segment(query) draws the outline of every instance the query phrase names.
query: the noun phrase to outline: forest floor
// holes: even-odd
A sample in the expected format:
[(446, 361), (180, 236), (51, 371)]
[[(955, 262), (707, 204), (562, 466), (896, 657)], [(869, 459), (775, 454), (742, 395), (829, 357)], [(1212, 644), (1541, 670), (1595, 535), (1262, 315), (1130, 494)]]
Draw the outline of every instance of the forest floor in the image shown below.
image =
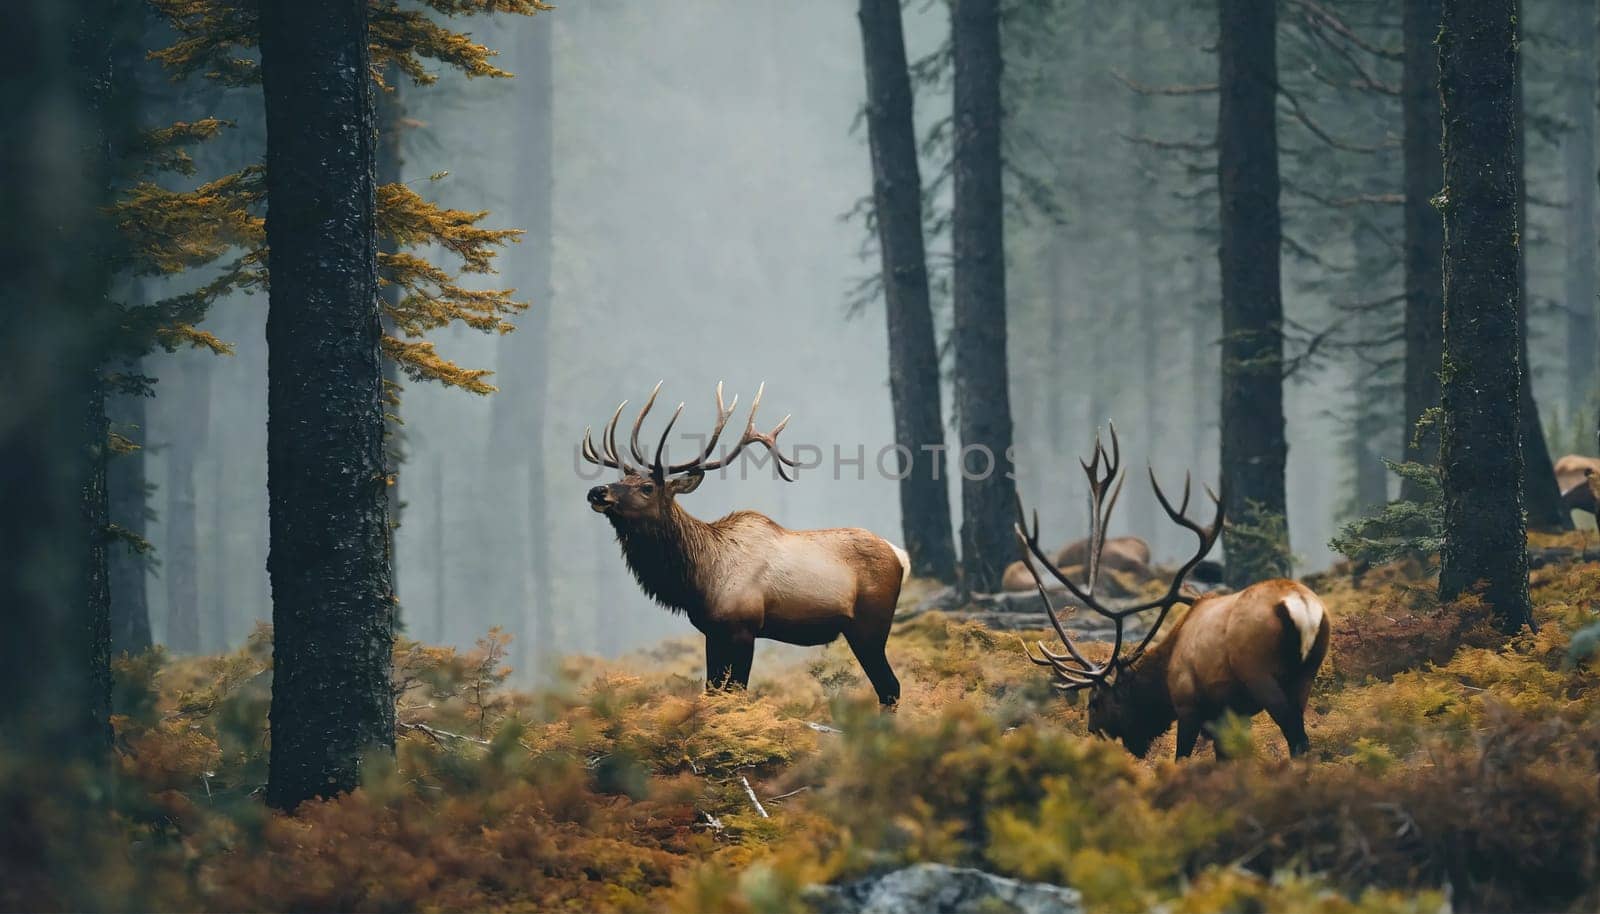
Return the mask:
[(1196, 759), (1174, 764), (1170, 732), (1143, 761), (1085, 732), (1083, 708), (1062, 698), (1024, 657), (1015, 636), (928, 612), (898, 626), (888, 650), (905, 689), (898, 713), (882, 714), (843, 644), (757, 667), (749, 693), (703, 694), (698, 644), (685, 638), (614, 662), (572, 658), (559, 687), (534, 693), (506, 689), (505, 640), (493, 632), (469, 653), (404, 642), (395, 650), (400, 736), (396, 758), (373, 757), (361, 791), (284, 816), (263, 807), (270, 649), (266, 631), (234, 655), (168, 661), (158, 652), (118, 662), (118, 768), (108, 793), (93, 779), (63, 790), (61, 774), (0, 755), (0, 803), (9, 824), (0, 840), (0, 908), (15, 909), (784, 911), (802, 909), (801, 887), (928, 859), (1078, 887), (1092, 911), (1387, 911), (1600, 909), (1596, 873), (1600, 680), (1592, 663), (1569, 660), (1570, 634), (1596, 619), (1600, 564), (1573, 557), (1532, 572), (1539, 632), (1506, 639), (1472, 600), (1440, 607), (1422, 569), (1391, 567), (1369, 573), (1359, 587), (1331, 574), (1313, 582), (1333, 613), (1332, 651), (1310, 700), (1311, 757), (1291, 762), (1269, 720), (1233, 721), (1221, 736), (1237, 758), (1220, 764), (1204, 746)]

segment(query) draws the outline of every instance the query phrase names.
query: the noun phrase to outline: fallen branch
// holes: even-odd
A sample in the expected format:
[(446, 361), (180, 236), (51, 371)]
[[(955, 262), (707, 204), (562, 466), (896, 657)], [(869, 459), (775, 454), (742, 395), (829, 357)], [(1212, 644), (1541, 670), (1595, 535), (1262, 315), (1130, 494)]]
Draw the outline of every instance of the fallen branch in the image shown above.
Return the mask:
[(775, 796), (769, 798), (768, 802), (778, 802), (792, 797), (811, 789), (811, 785), (805, 785), (786, 793)]
[(472, 743), (486, 747), (490, 745), (490, 741), (486, 739), (452, 732), (421, 723), (402, 722), (397, 722), (397, 727), (404, 730), (421, 732), (438, 742), (442, 742), (446, 739), (450, 739)]
[(759, 814), (763, 819), (770, 817), (758, 798), (746, 777), (741, 775), (739, 779), (748, 797)]

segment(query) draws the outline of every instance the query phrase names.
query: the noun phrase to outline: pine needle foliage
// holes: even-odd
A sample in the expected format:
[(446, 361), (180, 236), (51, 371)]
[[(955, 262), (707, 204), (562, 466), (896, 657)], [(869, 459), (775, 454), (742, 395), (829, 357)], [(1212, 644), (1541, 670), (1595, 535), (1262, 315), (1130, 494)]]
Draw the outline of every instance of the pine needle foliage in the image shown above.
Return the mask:
[(1338, 535), (1330, 541), (1330, 547), (1353, 561), (1376, 565), (1408, 558), (1421, 560), (1438, 555), (1443, 546), (1445, 528), (1442, 484), (1438, 467), (1414, 462), (1402, 463), (1384, 460), (1389, 469), (1409, 484), (1407, 488), (1416, 493), (1416, 500), (1399, 500), (1389, 503), (1374, 513), (1343, 525)]
[[(121, 267), (138, 276), (173, 275), (208, 267), (216, 271), (195, 289), (154, 302), (124, 306), (119, 355), (130, 359), (152, 349), (191, 346), (226, 354), (230, 346), (197, 326), (216, 302), (235, 293), (250, 294), (265, 288), (268, 276), (265, 237), (266, 184), (263, 165), (254, 164), (194, 187), (172, 188), (161, 181), (163, 175), (191, 176), (196, 170), (188, 148), (215, 137), (230, 124), (207, 117), (150, 130), (141, 137), (131, 185), (112, 209), (126, 246)], [(377, 189), (377, 226), (385, 252), (380, 257), (380, 282), (403, 290), (385, 314), (395, 334), (384, 339), (383, 350), (412, 379), (433, 381), (483, 395), (493, 391), (486, 370), (463, 367), (441, 356), (423, 334), (458, 322), (483, 332), (506, 333), (514, 328), (508, 319), (528, 306), (509, 289), (470, 290), (459, 282), (467, 274), (493, 274), (498, 250), (520, 238), (519, 230), (484, 228), (488, 213), (451, 209), (428, 200), (405, 184), (393, 183)], [(371, 5), (373, 77), (379, 91), (388, 91), (381, 77), (388, 63), (419, 86), (438, 81), (430, 62), (471, 77), (508, 78), (514, 75), (493, 65), (494, 51), (437, 20), (486, 13), (532, 15), (552, 8), (538, 0), (429, 0), (416, 8), (403, 8), (394, 0), (374, 0)], [(258, 38), (257, 4), (251, 0), (150, 0), (152, 6), (179, 37), (169, 46), (151, 53), (176, 81), (198, 75), (226, 86), (257, 86), (261, 76), (254, 56)], [(418, 251), (437, 248), (459, 261), (454, 270), (437, 265)]]

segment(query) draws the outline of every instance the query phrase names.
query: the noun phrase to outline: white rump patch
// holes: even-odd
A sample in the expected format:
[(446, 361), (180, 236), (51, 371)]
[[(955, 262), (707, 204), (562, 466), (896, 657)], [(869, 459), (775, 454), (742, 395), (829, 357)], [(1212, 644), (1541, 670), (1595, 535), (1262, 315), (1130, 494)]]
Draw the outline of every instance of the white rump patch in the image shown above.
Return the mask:
[(1281, 601), (1300, 634), (1300, 652), (1302, 660), (1309, 656), (1321, 627), (1324, 611), (1321, 601), (1313, 596), (1308, 600), (1300, 592), (1292, 592)]
[(911, 574), (911, 569), (909, 555), (904, 549), (892, 543), (887, 543), (895, 553), (902, 568), (902, 586), (908, 581)]

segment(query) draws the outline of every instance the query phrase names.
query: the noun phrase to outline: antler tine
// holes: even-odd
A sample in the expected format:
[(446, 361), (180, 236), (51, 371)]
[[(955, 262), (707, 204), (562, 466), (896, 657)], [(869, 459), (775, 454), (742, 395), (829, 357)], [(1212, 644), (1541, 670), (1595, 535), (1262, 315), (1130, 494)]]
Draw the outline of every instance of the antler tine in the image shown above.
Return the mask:
[(719, 381), (715, 393), (717, 412), (717, 420), (704, 448), (695, 458), (681, 463), (664, 465), (664, 475), (672, 475), (698, 469), (706, 469), (704, 464), (714, 451), (729, 419), (737, 409), (739, 397), (735, 396), (731, 404), (724, 406), (723, 383)]
[[(1085, 562), (1087, 592), (1092, 594), (1097, 586), (1099, 569), (1105, 542), (1105, 531), (1125, 480), (1121, 472), (1120, 442), (1113, 423), (1108, 423), (1112, 444), (1112, 454), (1107, 454), (1097, 432), (1093, 458), (1087, 465), (1080, 461), (1089, 479), (1090, 517), (1089, 543)], [(1110, 498), (1106, 499), (1107, 488), (1114, 482)]]
[(620, 455), (616, 435), (618, 422), (622, 413), (628, 402), (624, 399), (616, 409), (606, 427), (603, 437), (602, 444), (606, 458), (611, 461), (611, 465), (622, 470), (625, 474), (633, 468)]
[(1035, 642), (1043, 656), (1036, 657), (1031, 647), (1019, 637), (1018, 642), (1024, 649), (1025, 656), (1034, 664), (1051, 668), (1065, 682), (1053, 683), (1058, 688), (1068, 691), (1095, 684), (1098, 680), (1086, 677), (1082, 671), (1056, 661), (1058, 655), (1054, 655), (1045, 648), (1042, 642)]
[(651, 463), (641, 450), (639, 439), (642, 425), (647, 415), (652, 408), (664, 383), (664, 378), (656, 384), (633, 424), (630, 436), (630, 449), (634, 461), (642, 467)]
[[(776, 440), (777, 435), (782, 432), (792, 416), (785, 416), (769, 433), (761, 434), (756, 429), (756, 417), (764, 392), (763, 381), (751, 403), (746, 426), (738, 443), (728, 452), (716, 460), (702, 461), (699, 468), (706, 471), (722, 468), (731, 463), (742, 451), (745, 446), (752, 443), (760, 443), (771, 453), (775, 461), (775, 468), (781, 478), (792, 483), (796, 479), (786, 472), (785, 467), (796, 468), (800, 465), (794, 460), (783, 455), (779, 449)], [(709, 447), (705, 455), (709, 457), (710, 451)]]
[(1053, 628), (1073, 659), (1084, 668), (1083, 673), (1091, 675), (1104, 670), (1084, 657), (1067, 633), (1050, 600), (1042, 579), (1034, 563), (1035, 558), (1049, 570), (1056, 579), (1083, 601), (1084, 597), (1074, 584), (1050, 562), (1039, 547), (1036, 523), (1033, 537), (1029, 538), (1019, 516), (1019, 522), (1014, 525), (1014, 534), (1022, 548), (1022, 560), (1035, 584), (1035, 588)]
[(592, 440), (592, 427), (586, 427), (584, 437), (580, 445), (580, 451), (585, 460), (598, 465), (615, 467), (615, 465), (607, 462), (601, 458), (596, 450)]
[(1156, 600), (1125, 609), (1123, 612), (1128, 614), (1156, 607), (1160, 608), (1157, 618), (1128, 660), (1132, 662), (1142, 655), (1153, 639), (1171, 608), (1179, 602), (1188, 602), (1181, 592), (1187, 576), (1209, 553), (1223, 530), (1225, 515), (1225, 502), (1207, 486), (1202, 486), (1217, 508), (1212, 524), (1205, 528), (1188, 518), (1181, 509), (1175, 511), (1151, 469), (1149, 473), (1155, 496), (1163, 509), (1174, 522), (1195, 534), (1198, 541), (1196, 550), (1189, 560), (1176, 572), (1166, 594)]
[(651, 465), (652, 476), (658, 481), (664, 481), (667, 475), (666, 470), (662, 463), (662, 459), (671, 430), (681, 415), (686, 405), (684, 402), (680, 402), (662, 432), (657, 445), (654, 460)]

